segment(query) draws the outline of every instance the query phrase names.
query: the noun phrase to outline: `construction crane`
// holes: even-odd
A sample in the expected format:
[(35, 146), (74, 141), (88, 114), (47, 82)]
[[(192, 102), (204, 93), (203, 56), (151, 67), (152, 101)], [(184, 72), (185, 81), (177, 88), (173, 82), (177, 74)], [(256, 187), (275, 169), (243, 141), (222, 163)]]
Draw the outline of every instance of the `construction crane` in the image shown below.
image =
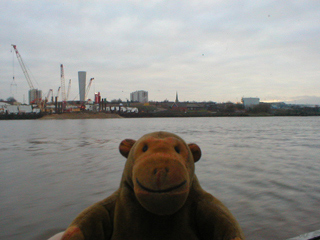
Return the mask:
[(50, 95), (52, 94), (53, 96), (53, 89), (49, 89), (48, 93), (45, 99), (46, 104), (48, 102), (49, 102)]
[(57, 91), (56, 98), (58, 102), (58, 100), (59, 96), (61, 87), (59, 86), (58, 90)]
[(11, 45), (15, 52), (19, 63), (21, 67), (27, 81), (31, 92), (31, 90), (35, 90), (36, 94), (35, 99), (29, 99), (30, 104), (32, 102), (34, 102), (39, 103), (41, 99), (40, 92), (39, 93), (37, 89), (35, 89), (28, 72), (20, 54), (17, 49), (16, 45), (12, 44)]
[(71, 79), (70, 79), (68, 84), (67, 95), (66, 96), (66, 100), (70, 99), (69, 98), (69, 96), (71, 88)]
[(85, 94), (85, 101), (87, 98), (87, 96), (89, 92), (92, 82), (94, 79), (95, 78), (91, 78), (86, 89)]
[(16, 45), (12, 44), (11, 46), (12, 46), (15, 52), (19, 63), (26, 78), (29, 85), (30, 89), (34, 89), (34, 87), (30, 77), (23, 61), (21, 56), (18, 51)]
[[(17, 93), (17, 85), (15, 81), (15, 73), (14, 69), (15, 71), (14, 64), (14, 52), (12, 57), (13, 76), (13, 79), (11, 84), (10, 85), (10, 91), (12, 95), (14, 95), (14, 91), (16, 93)], [(13, 88), (15, 87), (15, 91), (14, 90), (13, 92)]]
[(64, 71), (63, 64), (61, 64), (60, 66), (61, 72), (60, 70), (61, 76), (61, 91), (62, 101), (65, 102), (66, 102), (67, 99), (66, 98), (65, 84)]

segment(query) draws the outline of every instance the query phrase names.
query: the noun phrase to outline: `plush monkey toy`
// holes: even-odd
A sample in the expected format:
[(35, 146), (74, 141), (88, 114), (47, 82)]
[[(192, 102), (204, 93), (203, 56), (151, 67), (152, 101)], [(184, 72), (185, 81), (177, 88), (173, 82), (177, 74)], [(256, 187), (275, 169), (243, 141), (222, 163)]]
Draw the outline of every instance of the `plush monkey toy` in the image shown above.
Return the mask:
[(217, 199), (202, 189), (194, 172), (194, 163), (201, 158), (201, 151), (197, 144), (187, 144), (177, 135), (166, 132), (155, 132), (143, 136), (137, 141), (129, 139), (123, 140), (119, 147), (120, 153), (127, 158), (119, 189), (109, 197), (89, 207), (79, 214), (67, 229), (61, 239), (66, 240), (126, 240), (131, 239), (142, 240), (146, 239), (163, 240), (193, 240), (198, 239), (207, 240), (245, 240), (242, 231), (236, 220), (226, 207)]

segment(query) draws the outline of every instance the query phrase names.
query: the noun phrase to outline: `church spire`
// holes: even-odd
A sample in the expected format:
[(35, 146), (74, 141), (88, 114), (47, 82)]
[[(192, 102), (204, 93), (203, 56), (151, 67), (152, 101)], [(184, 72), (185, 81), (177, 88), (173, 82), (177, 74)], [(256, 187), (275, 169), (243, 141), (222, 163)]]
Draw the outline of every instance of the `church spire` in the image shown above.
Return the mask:
[(176, 98), (175, 102), (178, 103), (179, 102), (178, 97), (178, 93), (176, 91)]

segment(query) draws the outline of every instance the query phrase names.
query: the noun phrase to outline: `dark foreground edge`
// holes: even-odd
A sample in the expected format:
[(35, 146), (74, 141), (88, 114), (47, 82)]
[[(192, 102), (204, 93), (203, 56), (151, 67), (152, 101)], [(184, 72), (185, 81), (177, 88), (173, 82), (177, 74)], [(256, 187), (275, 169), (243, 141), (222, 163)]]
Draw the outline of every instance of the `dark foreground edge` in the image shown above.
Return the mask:
[(320, 240), (320, 230), (319, 230), (312, 232), (303, 234), (299, 236), (292, 238), (286, 240)]
[(41, 113), (28, 113), (26, 114), (0, 114), (0, 120), (18, 120), (33, 119), (37, 119), (43, 117), (43, 114)]

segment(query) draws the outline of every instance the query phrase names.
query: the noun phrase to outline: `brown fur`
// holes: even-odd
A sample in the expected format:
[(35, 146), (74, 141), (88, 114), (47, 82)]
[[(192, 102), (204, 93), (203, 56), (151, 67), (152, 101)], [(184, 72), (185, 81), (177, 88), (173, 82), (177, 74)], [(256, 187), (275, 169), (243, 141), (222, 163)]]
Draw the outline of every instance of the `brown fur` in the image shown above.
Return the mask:
[(91, 239), (103, 240), (108, 239), (116, 240), (129, 239), (143, 240), (148, 239), (184, 239), (191, 239), (243, 240), (244, 236), (236, 220), (225, 206), (217, 199), (202, 189), (194, 173), (194, 163), (200, 159), (202, 150), (195, 144), (186, 144), (179, 136), (165, 132), (155, 132), (144, 136), (137, 141), (129, 139), (123, 140), (119, 147), (120, 152), (127, 160), (119, 189), (109, 197), (84, 210), (71, 224), (66, 231), (62, 239), (67, 240), (80, 239), (78, 240)]

